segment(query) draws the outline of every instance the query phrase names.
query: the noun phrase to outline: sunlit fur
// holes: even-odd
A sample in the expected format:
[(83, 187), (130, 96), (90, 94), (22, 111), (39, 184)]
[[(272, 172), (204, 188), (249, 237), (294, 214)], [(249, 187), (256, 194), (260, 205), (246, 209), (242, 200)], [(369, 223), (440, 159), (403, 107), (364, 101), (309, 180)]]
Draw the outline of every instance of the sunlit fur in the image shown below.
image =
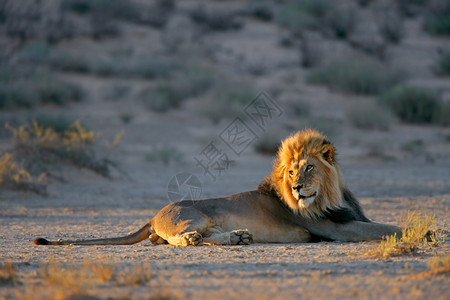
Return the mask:
[[(274, 191), (279, 198), (284, 201), (289, 208), (303, 216), (315, 219), (323, 216), (325, 212), (341, 208), (346, 206), (343, 200), (343, 192), (344, 184), (340, 170), (335, 160), (335, 150), (325, 136), (316, 131), (307, 129), (307, 130), (300, 131), (284, 140), (278, 151), (277, 158), (275, 159), (272, 173), (260, 184), (259, 189), (267, 191), (270, 190)], [(297, 179), (289, 175), (290, 166), (304, 160), (314, 161), (315, 174), (311, 180), (311, 192), (313, 187), (317, 186), (317, 194), (312, 204), (306, 206), (299, 202), (294, 196), (292, 192), (292, 186)]]

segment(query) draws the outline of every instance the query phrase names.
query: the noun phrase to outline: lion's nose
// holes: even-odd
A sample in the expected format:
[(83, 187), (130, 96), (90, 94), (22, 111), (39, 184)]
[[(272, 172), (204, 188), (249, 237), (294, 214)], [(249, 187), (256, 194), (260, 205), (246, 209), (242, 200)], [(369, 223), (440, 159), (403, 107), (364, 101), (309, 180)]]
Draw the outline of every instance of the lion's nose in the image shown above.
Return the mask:
[(298, 193), (303, 186), (303, 184), (300, 184), (295, 186), (294, 185), (293, 189), (298, 191)]

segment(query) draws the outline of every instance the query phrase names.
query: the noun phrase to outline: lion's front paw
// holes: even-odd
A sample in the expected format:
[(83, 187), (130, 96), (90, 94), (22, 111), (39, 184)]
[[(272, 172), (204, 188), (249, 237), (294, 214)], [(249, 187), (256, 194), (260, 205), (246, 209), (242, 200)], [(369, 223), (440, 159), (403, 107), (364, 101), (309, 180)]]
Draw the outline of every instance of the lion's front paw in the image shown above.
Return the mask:
[(196, 231), (191, 231), (193, 232), (188, 232), (183, 234), (182, 237), (183, 241), (183, 245), (188, 246), (194, 246), (201, 245), (203, 240), (202, 236)]
[(235, 230), (230, 232), (230, 244), (235, 245), (247, 245), (252, 243), (253, 241), (253, 236), (246, 229), (243, 229), (239, 230)]

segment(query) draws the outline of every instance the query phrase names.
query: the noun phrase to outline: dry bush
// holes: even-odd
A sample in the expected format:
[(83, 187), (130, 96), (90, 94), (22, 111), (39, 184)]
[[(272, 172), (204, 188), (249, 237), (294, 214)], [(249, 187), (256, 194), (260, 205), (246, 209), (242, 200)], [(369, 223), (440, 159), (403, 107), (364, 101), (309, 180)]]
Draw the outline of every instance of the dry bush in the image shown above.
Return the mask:
[(13, 264), (12, 259), (7, 259), (0, 263), (0, 284), (5, 283), (13, 283), (13, 284), (18, 282), (16, 266)]
[(92, 287), (100, 283), (111, 282), (117, 285), (144, 285), (150, 282), (151, 276), (151, 266), (147, 263), (143, 263), (125, 267), (124, 269), (119, 270), (110, 264), (103, 261), (95, 261), (85, 260), (82, 265), (65, 265), (53, 262), (46, 265), (41, 266), (40, 271), (40, 275), (45, 281), (47, 285), (53, 285), (65, 287), (72, 291), (72, 293), (77, 293)]
[(0, 187), (7, 189), (29, 191), (44, 195), (46, 194), (47, 181), (46, 180), (46, 173), (42, 173), (42, 174), (36, 177), (32, 175), (24, 168), (19, 166), (11, 153), (6, 152), (0, 155)]
[(395, 256), (414, 253), (422, 246), (433, 246), (431, 247), (439, 246), (444, 241), (444, 237), (435, 230), (435, 216), (421, 216), (414, 211), (407, 216), (401, 238), (396, 236), (397, 235), (388, 236), (379, 244), (377, 248), (370, 252), (368, 256), (384, 258), (383, 259)]
[(89, 169), (103, 176), (108, 177), (110, 173), (110, 167), (116, 167), (114, 163), (108, 159), (97, 159), (94, 149), (94, 143), (98, 134), (83, 127), (79, 121), (74, 122), (68, 129), (62, 132), (57, 132), (54, 128), (44, 126), (35, 121), (33, 121), (31, 126), (23, 125), (16, 128), (7, 125), (7, 128), (12, 132), (16, 145), (14, 151), (18, 157), (23, 158), (28, 169), (32, 172), (49, 172), (51, 168), (63, 162), (70, 163), (76, 166)]
[(151, 278), (151, 266), (147, 263), (136, 264), (120, 269), (102, 260), (96, 261), (86, 260), (81, 264), (76, 265), (53, 262), (40, 266), (40, 270), (38, 276), (44, 284), (34, 285), (26, 285), (22, 291), (17, 291), (16, 295), (17, 299), (36, 299), (55, 300), (78, 299), (99, 299), (101, 296), (92, 291), (99, 286), (103, 287), (107, 284), (112, 284), (118, 286), (126, 286), (149, 285)]

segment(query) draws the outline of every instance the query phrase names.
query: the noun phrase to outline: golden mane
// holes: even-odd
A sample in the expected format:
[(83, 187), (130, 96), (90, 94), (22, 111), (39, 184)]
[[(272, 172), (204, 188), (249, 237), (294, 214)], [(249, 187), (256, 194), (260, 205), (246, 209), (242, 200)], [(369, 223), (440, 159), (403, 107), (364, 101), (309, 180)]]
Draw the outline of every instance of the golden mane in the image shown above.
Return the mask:
[[(345, 207), (343, 196), (344, 182), (338, 165), (335, 159), (335, 149), (324, 135), (314, 130), (307, 129), (298, 132), (285, 139), (279, 148), (277, 156), (274, 162), (272, 173), (259, 185), (258, 190), (275, 194), (289, 207), (295, 212), (307, 217), (314, 219), (322, 217), (328, 212)], [(287, 183), (288, 178), (287, 169), (293, 160), (297, 161), (309, 157), (315, 158), (319, 162), (317, 166), (319, 169), (320, 190), (314, 202), (309, 207), (299, 207), (298, 202), (293, 196), (291, 187)]]

